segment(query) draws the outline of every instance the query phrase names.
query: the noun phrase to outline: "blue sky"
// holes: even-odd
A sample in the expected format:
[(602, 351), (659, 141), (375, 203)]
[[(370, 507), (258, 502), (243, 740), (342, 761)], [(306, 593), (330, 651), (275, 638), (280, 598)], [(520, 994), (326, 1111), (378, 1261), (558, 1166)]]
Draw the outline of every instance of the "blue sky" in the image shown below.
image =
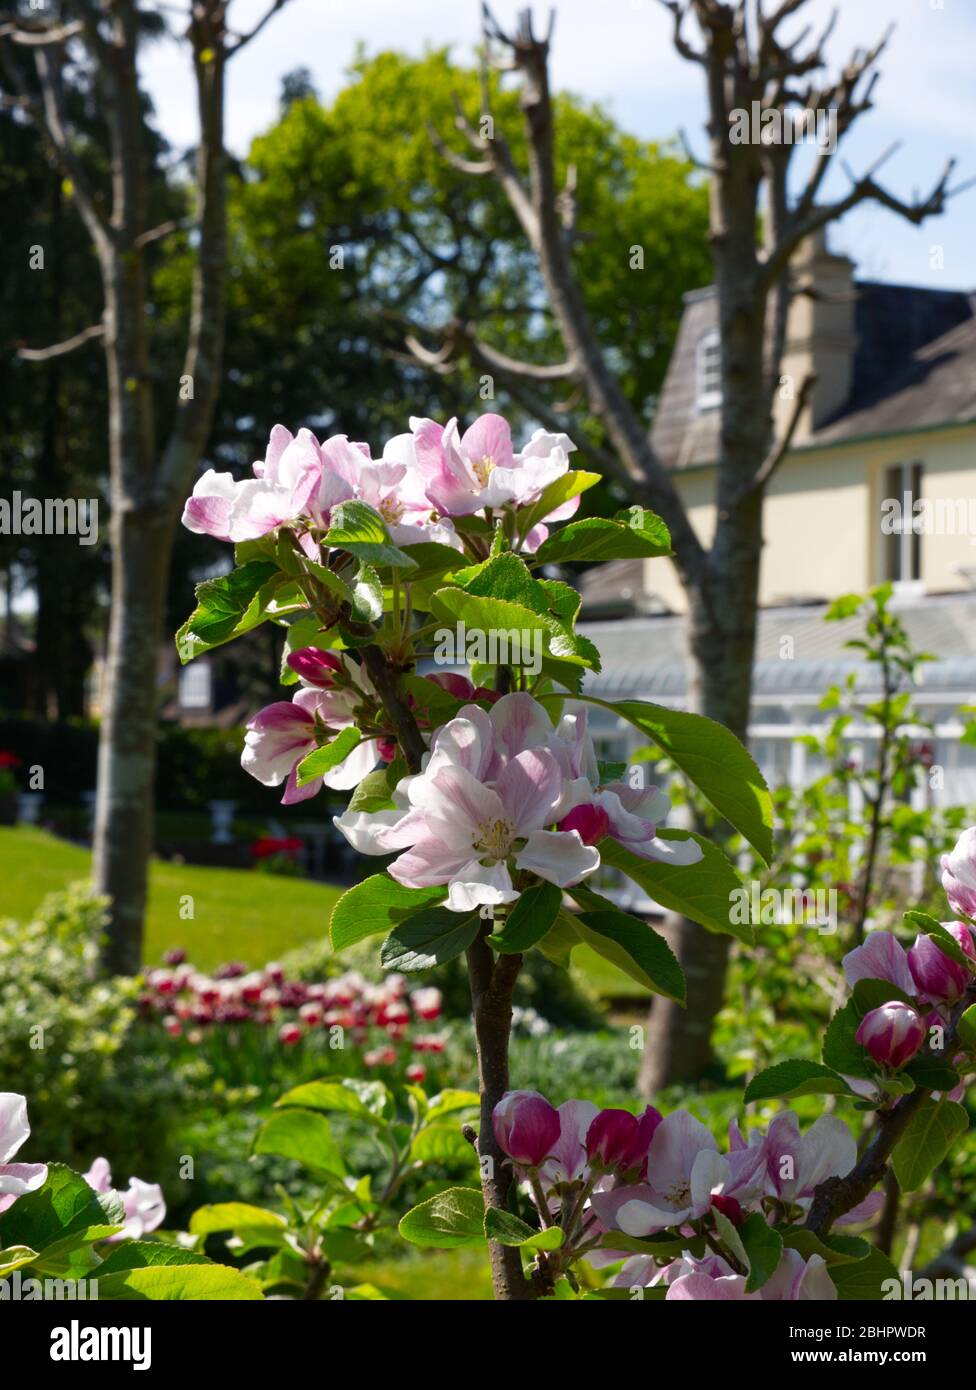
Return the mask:
[[(840, 151), (855, 173), (865, 170), (893, 141), (903, 144), (879, 177), (901, 198), (929, 189), (948, 154), (958, 157), (957, 180), (976, 175), (976, 103), (972, 76), (976, 63), (976, 0), (846, 0), (828, 50), (835, 71), (855, 47), (870, 45), (893, 20), (897, 27), (883, 62), (873, 111), (862, 117)], [(238, 153), (245, 151), (251, 138), (275, 120), (281, 75), (302, 64), (311, 68), (323, 98), (330, 98), (345, 82), (344, 72), (360, 40), (371, 53), (388, 47), (419, 55), (426, 45), (452, 45), (459, 59), (467, 59), (478, 36), (478, 0), (292, 0), (230, 67), (227, 114), (228, 144)], [(554, 83), (605, 105), (625, 128), (649, 139), (666, 139), (683, 126), (700, 149), (705, 115), (701, 69), (678, 58), (670, 42), (670, 19), (658, 0), (556, 0), (557, 18), (552, 61)], [(951, 203), (947, 214), (916, 229), (885, 209), (868, 206), (856, 210), (831, 231), (831, 246), (852, 256), (862, 277), (944, 288), (976, 288), (976, 186)], [(148, 50), (143, 71), (165, 135), (179, 147), (195, 140), (194, 93), (185, 48), (165, 41)], [(231, 25), (243, 30), (265, 10), (268, 0), (231, 0)], [(833, 7), (828, 0), (809, 0), (802, 14), (819, 30)], [(509, 21), (525, 0), (498, 0), (494, 11), (503, 22)], [(838, 196), (848, 185), (839, 166), (824, 187), (826, 196)], [(540, 24), (549, 7), (535, 6)]]

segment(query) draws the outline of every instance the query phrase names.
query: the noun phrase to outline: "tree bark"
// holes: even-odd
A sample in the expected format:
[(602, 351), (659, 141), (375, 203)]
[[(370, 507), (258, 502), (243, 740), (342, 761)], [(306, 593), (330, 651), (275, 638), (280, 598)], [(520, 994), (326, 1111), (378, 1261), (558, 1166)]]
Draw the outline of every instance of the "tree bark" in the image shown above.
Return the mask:
[[(485, 1207), (506, 1209), (511, 1177), (509, 1162), (496, 1140), (492, 1123), (493, 1110), (509, 1087), (508, 1051), (512, 1012), (512, 995), (522, 961), (521, 955), (503, 955), (496, 958), (483, 938), (492, 930), (489, 922), (467, 952), (473, 1017), (478, 1057), (480, 1100), (478, 1150)], [(539, 1290), (523, 1274), (519, 1249), (491, 1242), (489, 1246), (493, 1287), (496, 1300), (510, 1301), (529, 1300), (538, 1296)]]

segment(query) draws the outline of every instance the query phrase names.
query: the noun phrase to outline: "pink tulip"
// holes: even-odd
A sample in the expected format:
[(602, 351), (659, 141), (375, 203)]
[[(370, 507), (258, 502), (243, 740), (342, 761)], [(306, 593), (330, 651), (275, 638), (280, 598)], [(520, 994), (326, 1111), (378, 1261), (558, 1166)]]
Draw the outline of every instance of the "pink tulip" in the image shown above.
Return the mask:
[(926, 1036), (925, 1023), (912, 1006), (900, 1001), (892, 1001), (867, 1012), (857, 1029), (856, 1038), (879, 1064), (896, 1070), (915, 1056), (924, 1044)]
[(292, 1046), (300, 1042), (303, 1035), (303, 1030), (297, 1023), (286, 1023), (279, 1028), (278, 1038), (281, 1043), (287, 1046)]
[(494, 1108), (492, 1121), (495, 1137), (502, 1150), (515, 1162), (523, 1167), (537, 1168), (544, 1162), (560, 1138), (560, 1119), (558, 1111), (540, 1094), (530, 1091), (511, 1091), (506, 1093)]

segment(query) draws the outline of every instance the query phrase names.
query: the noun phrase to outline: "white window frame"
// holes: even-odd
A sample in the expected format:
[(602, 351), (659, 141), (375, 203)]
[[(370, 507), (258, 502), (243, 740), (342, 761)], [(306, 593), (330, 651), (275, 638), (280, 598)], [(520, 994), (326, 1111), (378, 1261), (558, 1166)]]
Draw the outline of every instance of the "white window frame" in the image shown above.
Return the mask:
[(697, 343), (696, 354), (696, 407), (699, 412), (717, 408), (721, 403), (722, 398), (721, 381), (721, 337), (718, 329), (711, 329), (702, 335)]
[(885, 495), (897, 498), (901, 509), (899, 522), (894, 525), (892, 534), (898, 537), (897, 562), (897, 574), (889, 574), (890, 536), (886, 536), (882, 562), (883, 578), (891, 582), (896, 593), (903, 595), (923, 593), (922, 570), (921, 537), (916, 531), (914, 513), (905, 504), (908, 499), (913, 503), (922, 493), (924, 485), (924, 469), (920, 460), (890, 464), (884, 470)]

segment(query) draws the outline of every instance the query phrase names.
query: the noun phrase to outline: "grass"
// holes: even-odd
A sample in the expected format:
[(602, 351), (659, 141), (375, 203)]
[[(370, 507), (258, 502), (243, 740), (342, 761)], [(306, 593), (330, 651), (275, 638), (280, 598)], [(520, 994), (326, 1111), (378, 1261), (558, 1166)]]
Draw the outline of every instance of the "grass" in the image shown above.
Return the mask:
[[(341, 893), (341, 888), (308, 880), (267, 876), (253, 871), (205, 867), (152, 860), (144, 958), (154, 963), (167, 948), (182, 945), (199, 968), (210, 969), (229, 959), (243, 959), (255, 967), (273, 960), (300, 944), (325, 935), (332, 905)], [(35, 827), (0, 828), (0, 914), (28, 921), (46, 895), (90, 875), (90, 852)], [(184, 915), (192, 901), (192, 919)]]
[[(200, 969), (211, 969), (227, 960), (243, 960), (254, 967), (275, 959), (297, 946), (325, 935), (332, 906), (343, 890), (339, 887), (301, 879), (267, 876), (253, 871), (181, 864), (153, 859), (151, 864), (145, 952), (146, 962), (155, 963), (166, 949), (181, 945)], [(90, 875), (90, 851), (35, 827), (0, 827), (0, 913), (21, 921), (29, 920), (46, 896)], [(648, 991), (584, 944), (573, 952), (573, 968), (600, 997), (646, 1004)], [(180, 915), (192, 899), (193, 919)]]

